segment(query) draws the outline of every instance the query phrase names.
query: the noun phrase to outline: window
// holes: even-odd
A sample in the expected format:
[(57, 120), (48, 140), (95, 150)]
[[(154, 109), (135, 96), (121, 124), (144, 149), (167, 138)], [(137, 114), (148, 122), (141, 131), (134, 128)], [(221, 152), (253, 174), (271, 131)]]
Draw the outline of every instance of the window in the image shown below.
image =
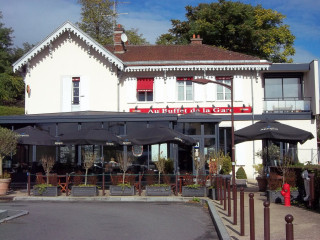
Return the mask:
[(193, 78), (191, 77), (177, 77), (177, 83), (178, 97), (178, 101), (193, 100), (193, 84), (192, 82)]
[(138, 101), (153, 101), (153, 87), (154, 79), (152, 78), (138, 78), (137, 81), (137, 91)]
[[(217, 84), (217, 100), (231, 100), (231, 90), (221, 85)], [(229, 85), (231, 85), (231, 77), (216, 77), (216, 81)]]
[(296, 75), (297, 76), (291, 75), (293, 76), (283, 76), (267, 75), (266, 73), (265, 78), (265, 98), (268, 99), (290, 99), (294, 98), (301, 99), (302, 97), (302, 90), (301, 77)]
[(79, 92), (80, 88), (80, 77), (73, 77), (72, 80), (72, 104), (75, 105), (79, 105), (80, 101), (78, 100), (80, 100), (79, 96), (80, 90)]

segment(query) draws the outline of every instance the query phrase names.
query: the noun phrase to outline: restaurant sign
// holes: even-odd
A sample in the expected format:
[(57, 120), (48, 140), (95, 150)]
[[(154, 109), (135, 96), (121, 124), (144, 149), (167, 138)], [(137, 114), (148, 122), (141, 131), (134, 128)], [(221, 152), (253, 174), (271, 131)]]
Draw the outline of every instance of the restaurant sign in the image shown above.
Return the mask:
[[(197, 112), (207, 114), (220, 114), (231, 113), (231, 107), (199, 107), (189, 108), (185, 107), (187, 108), (132, 108), (131, 107), (130, 112), (149, 113), (153, 113), (174, 114), (187, 114)], [(252, 111), (252, 107), (233, 107), (233, 112), (236, 113), (251, 113)]]

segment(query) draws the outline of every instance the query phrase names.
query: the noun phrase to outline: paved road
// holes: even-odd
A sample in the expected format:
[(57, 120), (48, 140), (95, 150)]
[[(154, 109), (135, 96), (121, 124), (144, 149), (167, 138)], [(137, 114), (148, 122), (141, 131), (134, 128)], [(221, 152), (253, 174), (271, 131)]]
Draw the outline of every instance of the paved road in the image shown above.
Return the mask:
[(187, 203), (136, 203), (88, 202), (12, 202), (0, 203), (0, 209), (15, 210), (28, 210), (29, 214), (5, 223), (0, 224), (0, 240), (37, 240), (41, 239), (50, 240), (55, 240), (60, 239), (69, 240), (73, 239), (80, 240), (98, 240), (102, 239), (123, 240), (127, 239), (152, 240), (174, 239), (177, 240), (197, 240), (218, 239), (218, 237), (207, 209), (199, 204)]

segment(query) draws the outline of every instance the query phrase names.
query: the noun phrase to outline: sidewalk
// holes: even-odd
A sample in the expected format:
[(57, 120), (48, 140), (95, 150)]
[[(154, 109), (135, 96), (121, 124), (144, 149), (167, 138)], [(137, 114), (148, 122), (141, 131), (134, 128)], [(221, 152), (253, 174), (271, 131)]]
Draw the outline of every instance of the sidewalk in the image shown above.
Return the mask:
[[(313, 211), (293, 206), (289, 207), (285, 207), (284, 205), (271, 203), (270, 206), (270, 239), (277, 240), (286, 239), (285, 224), (286, 226), (285, 215), (290, 214), (293, 216), (294, 240), (302, 239), (315, 240), (320, 238), (320, 229), (319, 225), (320, 221), (320, 212)], [(244, 196), (245, 218), (245, 236), (240, 236), (240, 193), (237, 194), (238, 204), (237, 225), (233, 225), (233, 207), (232, 210), (232, 216), (228, 218), (228, 211), (223, 210), (225, 205), (220, 205), (220, 201), (213, 201), (215, 207), (230, 236), (231, 239), (240, 239), (238, 240), (250, 239), (249, 212), (249, 193), (254, 193), (255, 231), (255, 239), (264, 239), (264, 209), (263, 202), (267, 199), (265, 196), (261, 196), (261, 192), (259, 192), (255, 182), (250, 182), (245, 190)], [(233, 201), (231, 205), (233, 206)]]

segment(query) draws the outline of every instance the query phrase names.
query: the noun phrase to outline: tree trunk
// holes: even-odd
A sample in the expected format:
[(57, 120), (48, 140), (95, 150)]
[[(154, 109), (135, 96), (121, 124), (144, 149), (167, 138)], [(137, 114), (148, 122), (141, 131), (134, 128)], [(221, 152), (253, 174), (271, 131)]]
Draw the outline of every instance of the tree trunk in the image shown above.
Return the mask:
[(85, 185), (87, 185), (87, 178), (88, 172), (88, 168), (86, 168), (85, 177)]
[(122, 184), (126, 183), (125, 182), (125, 176), (126, 172), (124, 171), (123, 170), (123, 175)]
[(3, 174), (3, 168), (2, 170), (3, 163), (2, 165), (3, 161), (3, 158), (1, 154), (0, 157), (0, 176), (4, 175)]
[(158, 175), (158, 183), (160, 186), (160, 182), (161, 178), (160, 180), (161, 176), (161, 172), (159, 170)]

